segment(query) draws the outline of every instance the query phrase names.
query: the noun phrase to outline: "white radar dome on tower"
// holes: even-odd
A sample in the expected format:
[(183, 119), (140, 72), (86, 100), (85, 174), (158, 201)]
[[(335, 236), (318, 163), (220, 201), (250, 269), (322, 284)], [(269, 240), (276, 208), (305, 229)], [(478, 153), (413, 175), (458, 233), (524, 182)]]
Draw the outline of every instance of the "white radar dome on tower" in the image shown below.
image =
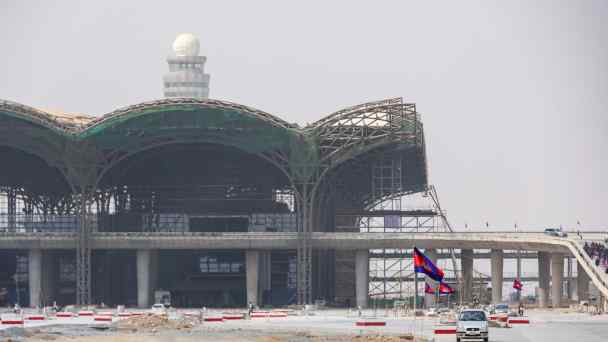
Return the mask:
[(173, 44), (173, 49), (177, 57), (178, 56), (199, 56), (200, 44), (199, 39), (194, 35), (190, 33), (182, 33), (177, 36)]

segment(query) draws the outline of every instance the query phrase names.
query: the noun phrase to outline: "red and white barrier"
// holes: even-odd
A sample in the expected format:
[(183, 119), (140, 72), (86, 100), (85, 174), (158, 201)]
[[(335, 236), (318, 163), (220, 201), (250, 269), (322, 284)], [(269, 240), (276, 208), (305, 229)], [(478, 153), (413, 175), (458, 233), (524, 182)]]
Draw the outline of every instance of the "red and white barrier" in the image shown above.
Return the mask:
[(268, 311), (252, 311), (250, 318), (268, 318), (270, 314)]
[(530, 324), (530, 320), (528, 318), (524, 317), (512, 317), (508, 319), (508, 324)]
[(4, 314), (0, 316), (0, 320), (2, 321), (2, 325), (23, 325), (24, 323), (23, 317), (19, 314)]
[(79, 318), (81, 316), (94, 316), (94, 312), (89, 310), (82, 310), (78, 312), (78, 313)]
[(371, 320), (361, 319), (363, 320), (358, 320), (355, 324), (356, 326), (361, 327), (369, 327), (386, 326), (386, 321), (376, 320)]
[(61, 318), (71, 318), (75, 316), (74, 313), (70, 312), (58, 312), (57, 314), (56, 312), (56, 317)]
[(496, 321), (500, 322), (504, 322), (504, 323), (508, 322), (509, 318), (507, 315), (498, 315), (497, 314), (495, 322)]
[(121, 318), (126, 318), (134, 316), (133, 313), (129, 312), (121, 312), (116, 315)]
[(206, 322), (223, 322), (223, 317), (219, 316), (214, 316), (210, 317), (206, 317), (203, 319), (205, 323)]
[(111, 311), (101, 311), (97, 313), (97, 315), (106, 316), (112, 316), (115, 314)]
[(287, 317), (287, 313), (281, 312), (270, 312), (268, 315), (268, 317), (273, 318), (283, 318)]
[(244, 319), (244, 315), (242, 314), (223, 314), (223, 316), (222, 316), (224, 320), (242, 320)]
[(113, 318), (111, 315), (95, 315), (93, 319), (98, 322), (111, 322)]
[(292, 314), (293, 316), (293, 310), (285, 309), (279, 309), (271, 311), (275, 313), (279, 313), (283, 314), (288, 315)]
[(437, 335), (441, 335), (456, 334), (456, 326), (448, 325), (438, 325), (440, 326), (435, 326), (434, 330), (434, 334)]
[(25, 317), (25, 320), (32, 321), (39, 321), (46, 320), (46, 316), (42, 315), (33, 315), (33, 314)]
[(271, 311), (253, 311), (250, 316), (250, 318), (284, 318), (288, 316), (287, 312), (283, 310), (275, 310)]

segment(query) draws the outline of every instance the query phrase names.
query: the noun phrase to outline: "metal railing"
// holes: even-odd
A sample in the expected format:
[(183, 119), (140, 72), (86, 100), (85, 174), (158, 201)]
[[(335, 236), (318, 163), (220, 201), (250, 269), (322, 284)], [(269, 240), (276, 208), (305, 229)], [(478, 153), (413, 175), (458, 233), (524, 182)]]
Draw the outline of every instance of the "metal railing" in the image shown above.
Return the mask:
[(78, 217), (75, 215), (31, 214), (16, 214), (12, 215), (8, 214), (0, 214), (0, 233), (55, 233), (76, 232), (78, 229)]
[[(249, 215), (200, 215), (178, 214), (155, 214), (123, 213), (121, 214), (89, 214), (87, 221), (92, 232), (97, 233), (185, 233), (198, 231), (196, 219), (208, 220), (204, 231), (215, 232), (295, 232), (297, 225), (295, 213), (257, 213)], [(30, 233), (54, 233), (77, 232), (79, 228), (79, 216), (75, 215), (34, 214), (14, 214), (0, 213), (0, 234), (13, 233), (19, 234)], [(213, 226), (213, 219), (218, 219), (217, 227)], [(235, 219), (240, 222), (231, 223), (229, 219)]]

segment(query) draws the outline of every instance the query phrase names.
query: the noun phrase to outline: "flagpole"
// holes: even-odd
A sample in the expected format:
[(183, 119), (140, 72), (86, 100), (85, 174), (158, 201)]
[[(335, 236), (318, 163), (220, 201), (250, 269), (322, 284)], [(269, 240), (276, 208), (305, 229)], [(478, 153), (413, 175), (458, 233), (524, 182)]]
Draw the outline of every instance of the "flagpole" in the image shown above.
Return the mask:
[(437, 311), (438, 307), (438, 303), (440, 296), (440, 282), (439, 282), (435, 289), (434, 298), (435, 304), (435, 308)]
[[(415, 259), (413, 257), (413, 268), (414, 274), (413, 272), (414, 278), (414, 293), (413, 314), (413, 334), (415, 337), (416, 333), (416, 313), (417, 309), (418, 289), (418, 284)], [(412, 251), (412, 256), (414, 256), (416, 248), (414, 245), (414, 249)]]
[[(418, 294), (418, 280), (417, 275), (415, 262), (413, 262), (414, 268), (414, 305), (413, 303), (414, 311), (414, 316), (415, 318), (417, 308)], [(416, 248), (415, 245), (414, 248)]]

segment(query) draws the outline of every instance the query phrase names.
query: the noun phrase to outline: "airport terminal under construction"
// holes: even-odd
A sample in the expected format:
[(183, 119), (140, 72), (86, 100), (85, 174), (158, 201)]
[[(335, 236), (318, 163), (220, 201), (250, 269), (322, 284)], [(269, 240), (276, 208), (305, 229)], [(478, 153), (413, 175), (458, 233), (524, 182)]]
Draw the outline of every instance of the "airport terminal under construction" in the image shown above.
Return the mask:
[(465, 234), (451, 232), (434, 188), (428, 184), (424, 128), (415, 104), (394, 98), (346, 108), (303, 127), (262, 111), (225, 101), (207, 99), (209, 76), (203, 73), (204, 57), (198, 56), (198, 42), (176, 40), (176, 56), (169, 59), (171, 73), (164, 79), (167, 98), (129, 106), (99, 117), (51, 113), (8, 101), (0, 101), (0, 284), (3, 302), (34, 306), (57, 304), (99, 304), (147, 307), (166, 296), (177, 307), (235, 307), (249, 304), (308, 304), (318, 300), (342, 306), (366, 306), (369, 298), (405, 298), (411, 296), (414, 280), (409, 254), (413, 246), (422, 247), (432, 260), (444, 255), (462, 301), (471, 301), (475, 284), (473, 268), (474, 249), (485, 249), (492, 260), (492, 301), (502, 301), (504, 250), (533, 251), (539, 260), (539, 306), (546, 306), (551, 294), (553, 306), (559, 306), (564, 292), (563, 272), (556, 272), (570, 257), (578, 260), (578, 298), (588, 297), (590, 280), (606, 297), (608, 281), (572, 240), (539, 235), (503, 234)]
[[(370, 210), (408, 193), (427, 191), (423, 128), (414, 105), (395, 98), (345, 109), (302, 129), (264, 112), (226, 102), (180, 98), (160, 100), (128, 107), (97, 119), (81, 117), (72, 122), (20, 105), (3, 101), (2, 112), (0, 227), (4, 232), (34, 236), (73, 235), (75, 249), (38, 249), (30, 251), (3, 250), (2, 287), (31, 287), (33, 263), (39, 263), (38, 294), (27, 291), (19, 294), (33, 304), (58, 303), (148, 304), (155, 289), (169, 290), (174, 303), (181, 306), (231, 306), (247, 304), (246, 288), (251, 281), (260, 282), (259, 301), (281, 304), (318, 300), (354, 302), (354, 251), (312, 250), (309, 239), (313, 232), (359, 231), (365, 222), (372, 232), (385, 225), (374, 223), (379, 217), (395, 231), (435, 227), (433, 210), (403, 210), (395, 207)], [(297, 232), (298, 248), (288, 250), (278, 242), (277, 249), (252, 251), (235, 248), (189, 250), (177, 244), (114, 249), (110, 241), (107, 248), (94, 248), (92, 237), (106, 235), (120, 240), (122, 236), (204, 236), (217, 233), (282, 233)], [(138, 287), (147, 282), (146, 298), (138, 298)], [(251, 267), (257, 268), (257, 277), (249, 274)], [(152, 271), (141, 274), (144, 267)]]

